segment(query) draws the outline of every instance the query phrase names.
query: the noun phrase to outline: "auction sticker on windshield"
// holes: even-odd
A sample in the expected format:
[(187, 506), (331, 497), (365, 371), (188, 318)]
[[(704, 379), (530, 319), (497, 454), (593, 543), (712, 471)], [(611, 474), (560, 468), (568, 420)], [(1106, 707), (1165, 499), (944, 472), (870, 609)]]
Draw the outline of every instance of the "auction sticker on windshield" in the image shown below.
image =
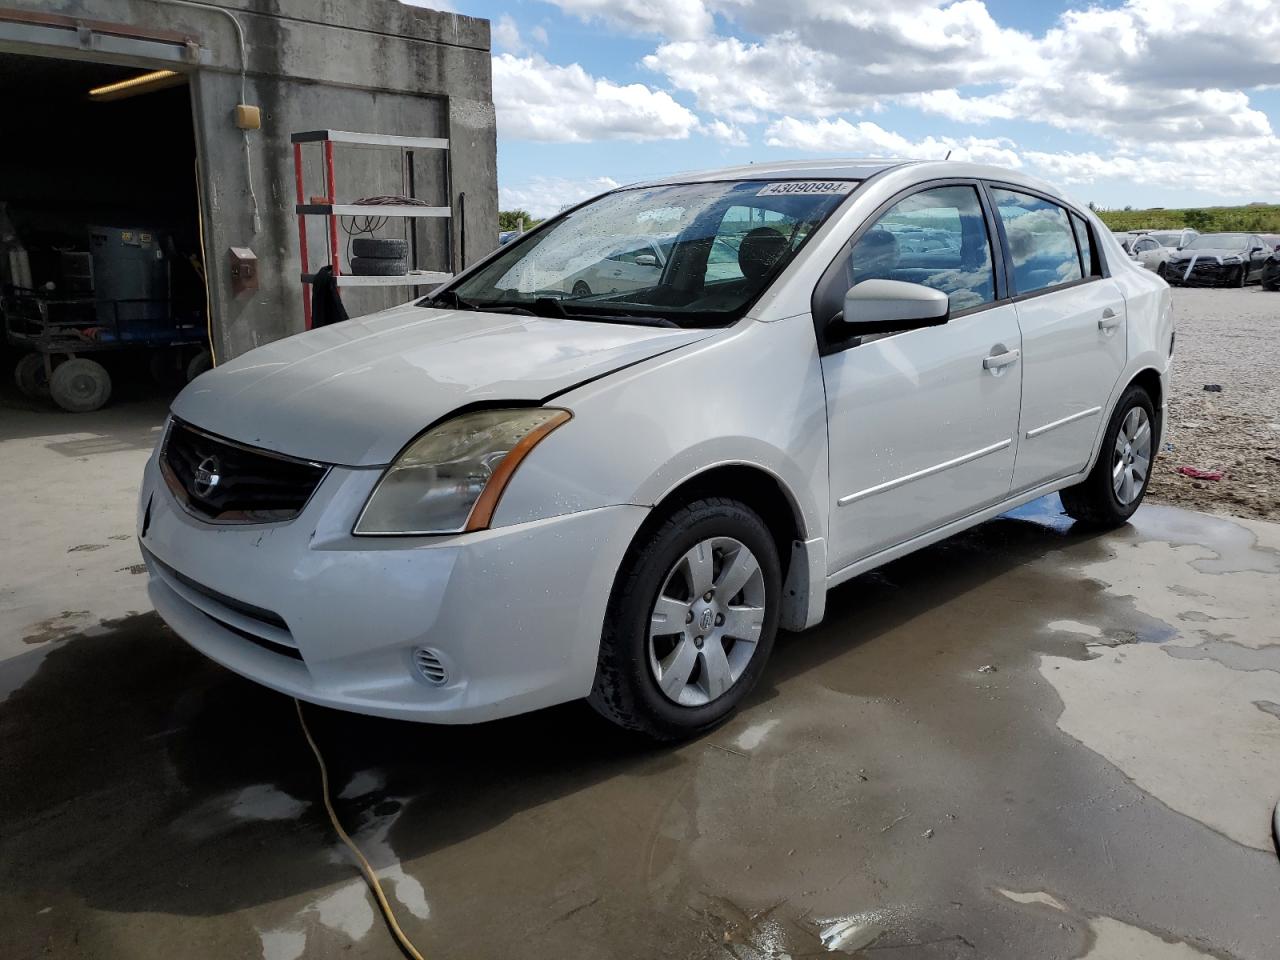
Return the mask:
[(856, 184), (852, 181), (788, 181), (767, 184), (756, 196), (795, 195), (826, 196), (846, 195), (851, 192)]

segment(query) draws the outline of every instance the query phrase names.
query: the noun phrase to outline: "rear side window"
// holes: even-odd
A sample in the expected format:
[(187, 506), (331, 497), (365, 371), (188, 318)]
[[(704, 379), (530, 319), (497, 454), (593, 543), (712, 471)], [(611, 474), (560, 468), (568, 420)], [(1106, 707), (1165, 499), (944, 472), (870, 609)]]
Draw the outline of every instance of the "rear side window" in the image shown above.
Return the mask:
[(1001, 188), (992, 188), (990, 192), (1005, 230), (1013, 266), (1015, 294), (1023, 295), (1083, 279), (1084, 274), (1075, 235), (1066, 210), (1055, 203), (1030, 195)]
[[(1077, 242), (1082, 269), (1084, 276), (1088, 277), (1101, 275), (1100, 267), (1095, 258), (1089, 227), (1084, 218), (1072, 211), (1070, 218)], [(1156, 249), (1160, 245), (1154, 240), (1146, 237), (1137, 248), (1138, 252), (1144, 252)]]

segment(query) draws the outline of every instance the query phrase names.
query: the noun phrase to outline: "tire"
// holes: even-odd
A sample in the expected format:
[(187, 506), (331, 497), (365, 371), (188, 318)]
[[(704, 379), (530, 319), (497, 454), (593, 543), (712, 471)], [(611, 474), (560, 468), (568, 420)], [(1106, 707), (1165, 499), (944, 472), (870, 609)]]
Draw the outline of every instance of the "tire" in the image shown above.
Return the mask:
[(407, 260), (403, 258), (388, 259), (355, 257), (351, 261), (351, 271), (353, 275), (362, 276), (400, 276), (407, 273)]
[[(605, 616), (595, 681), (587, 702), (601, 715), (620, 726), (659, 740), (683, 739), (705, 733), (726, 719), (755, 685), (769, 657), (777, 630), (781, 597), (781, 568), (776, 545), (761, 517), (740, 502), (722, 498), (703, 498), (681, 507), (643, 529), (632, 544), (616, 578)], [(705, 586), (709, 578), (711, 593), (686, 598), (695, 582), (685, 559), (709, 554), (711, 565), (695, 578)], [(649, 633), (660, 606), (665, 606), (676, 629), (666, 635)], [(714, 596), (715, 588), (728, 575), (744, 583), (732, 596)], [(736, 625), (745, 633), (759, 631), (755, 643), (726, 634)], [(668, 693), (660, 686), (658, 674), (664, 661), (669, 663)], [(742, 613), (763, 608), (763, 614)]]
[(409, 245), (405, 239), (384, 239), (364, 237), (359, 237), (352, 240), (352, 253), (355, 258), (404, 260), (408, 257)]
[(49, 380), (45, 371), (44, 358), (41, 354), (31, 353), (22, 356), (18, 361), (14, 370), (15, 383), (22, 394), (31, 399), (47, 399), (50, 394)]
[(100, 363), (84, 358), (74, 358), (63, 363), (55, 368), (50, 380), (51, 395), (56, 403), (68, 412), (79, 413), (90, 412), (99, 409), (109, 400), (111, 393), (111, 380), (107, 371)]
[(153, 381), (158, 385), (167, 390), (181, 388), (186, 382), (185, 368), (179, 352), (173, 349), (162, 348), (152, 351), (148, 359), (148, 370)]
[(572, 292), (572, 296), (579, 298), (590, 296), (592, 292), (589, 286), (585, 281), (580, 280), (573, 283)]
[(1247, 285), (1247, 266), (1243, 265), (1239, 269), (1238, 273), (1232, 280), (1229, 285), (1242, 289)]
[[(1149, 484), (1151, 471), (1160, 438), (1152, 401), (1146, 390), (1139, 385), (1131, 385), (1122, 396), (1108, 425), (1097, 461), (1086, 479), (1079, 484), (1061, 491), (1061, 500), (1068, 515), (1085, 524), (1101, 528), (1112, 528), (1124, 524), (1140, 505)], [(1124, 477), (1116, 481), (1114, 472), (1122, 459), (1126, 460), (1124, 471), (1134, 481), (1134, 467), (1142, 472), (1141, 479), (1129, 487), (1125, 486)], [(1146, 424), (1145, 441), (1121, 443), (1122, 429), (1127, 436), (1139, 429), (1144, 419)], [(1142, 463), (1145, 452), (1145, 469)]]
[(188, 384), (201, 374), (213, 368), (212, 355), (208, 349), (199, 352), (191, 358), (186, 368), (186, 376)]
[(1168, 283), (1168, 269), (1166, 264), (1162, 263), (1157, 266), (1157, 276)]

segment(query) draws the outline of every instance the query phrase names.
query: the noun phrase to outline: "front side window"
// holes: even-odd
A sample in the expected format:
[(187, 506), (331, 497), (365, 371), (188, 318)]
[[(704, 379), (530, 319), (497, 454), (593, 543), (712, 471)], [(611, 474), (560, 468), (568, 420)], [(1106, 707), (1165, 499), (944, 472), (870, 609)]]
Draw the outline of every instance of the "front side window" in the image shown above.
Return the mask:
[(843, 287), (837, 290), (841, 304), (848, 288), (866, 279), (890, 279), (921, 284), (947, 293), (953, 313), (995, 301), (995, 291), (991, 247), (982, 208), (976, 189), (971, 186), (945, 186), (922, 191), (897, 202), (866, 231), (852, 247), (845, 263)]
[(1083, 275), (1077, 241), (1066, 210), (1057, 204), (1031, 195), (1001, 188), (992, 188), (990, 192), (1003, 225), (1013, 265), (1015, 294), (1023, 295), (1082, 279)]
[(726, 325), (738, 319), (794, 257), (807, 238), (856, 188), (856, 181), (761, 181), (697, 183), (628, 189), (607, 194), (515, 242), (479, 270), (421, 304), (534, 313), (554, 316), (694, 327)]

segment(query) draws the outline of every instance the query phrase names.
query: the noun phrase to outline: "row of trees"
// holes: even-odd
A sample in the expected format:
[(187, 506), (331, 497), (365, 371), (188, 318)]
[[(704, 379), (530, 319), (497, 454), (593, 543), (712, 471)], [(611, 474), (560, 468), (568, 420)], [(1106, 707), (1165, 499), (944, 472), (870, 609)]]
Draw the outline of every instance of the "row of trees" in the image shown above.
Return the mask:
[(1227, 207), (1172, 209), (1157, 208), (1136, 210), (1128, 206), (1119, 211), (1096, 207), (1092, 202), (1090, 206), (1110, 229), (1120, 231), (1139, 229), (1173, 229), (1189, 227), (1202, 233), (1219, 232), (1232, 232), (1280, 233), (1280, 205), (1258, 205)]

